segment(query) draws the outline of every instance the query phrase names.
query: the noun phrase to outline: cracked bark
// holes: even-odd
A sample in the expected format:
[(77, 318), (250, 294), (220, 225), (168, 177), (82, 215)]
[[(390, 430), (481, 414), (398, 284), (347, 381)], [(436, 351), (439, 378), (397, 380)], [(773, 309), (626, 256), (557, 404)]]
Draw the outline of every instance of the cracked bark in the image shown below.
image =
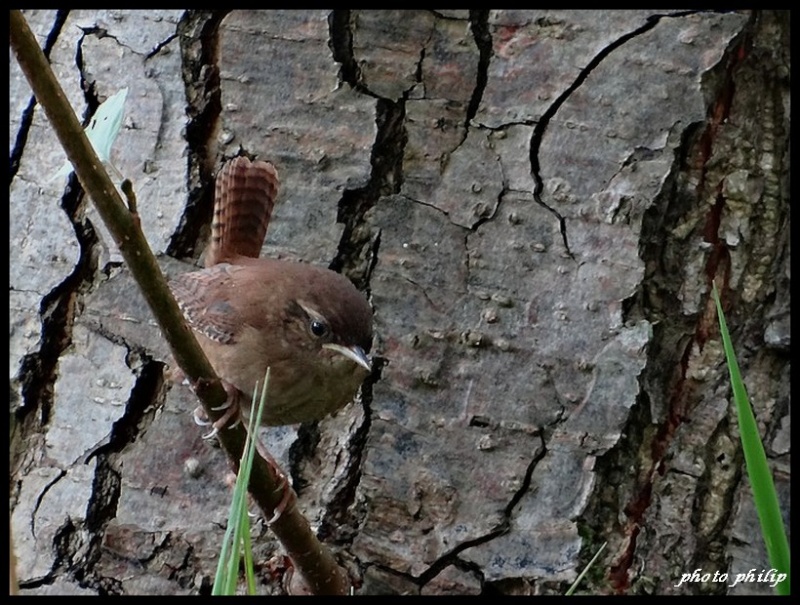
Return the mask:
[[(610, 544), (586, 586), (591, 592), (769, 593), (766, 585), (677, 584), (680, 571), (768, 569), (748, 493), (708, 289), (712, 277), (722, 278), (734, 341), (788, 513), (789, 406), (788, 18), (784, 13), (483, 11), (201, 13), (102, 11), (27, 12), (79, 114), (125, 85), (132, 91), (114, 162), (136, 185), (143, 227), (171, 273), (186, 269), (168, 255), (191, 260), (201, 253), (211, 210), (211, 180), (221, 158), (243, 149), (276, 162), (284, 185), (264, 254), (305, 259), (341, 270), (370, 294), (375, 309), (377, 377), (356, 404), (313, 427), (275, 429), (264, 436), (292, 473), (306, 514), (338, 552), (364, 593), (562, 592), (603, 540)], [(12, 60), (10, 93), (12, 520), (23, 593), (208, 593), (229, 495), (221, 480), (224, 457), (202, 442), (189, 417), (191, 394), (162, 382), (164, 350), (109, 239), (71, 187), (45, 181), (64, 161)], [(273, 574), (281, 565), (268, 530), (255, 526), (263, 592), (280, 591)]]

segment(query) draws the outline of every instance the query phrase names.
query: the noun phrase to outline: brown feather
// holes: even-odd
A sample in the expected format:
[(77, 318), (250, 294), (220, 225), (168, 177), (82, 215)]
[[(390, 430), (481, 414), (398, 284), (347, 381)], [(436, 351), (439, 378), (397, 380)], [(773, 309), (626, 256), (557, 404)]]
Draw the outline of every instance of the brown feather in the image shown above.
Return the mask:
[(260, 161), (251, 162), (247, 157), (237, 157), (226, 164), (219, 173), (216, 180), (214, 217), (212, 225), (211, 243), (205, 259), (206, 268), (227, 261), (239, 256), (258, 258), (265, 238), (278, 192), (279, 182), (277, 171), (271, 163)]
[[(369, 352), (372, 338), (372, 311), (366, 299), (344, 276), (324, 268), (300, 262), (258, 258), (277, 193), (277, 173), (271, 164), (238, 158), (223, 167), (217, 179), (215, 220), (205, 269), (181, 275), (171, 282), (171, 286), (179, 305), (220, 378), (250, 396), (257, 381), (262, 381), (267, 367), (271, 368), (267, 408), (262, 422), (268, 425), (289, 424), (319, 419), (351, 401), (367, 373), (366, 369), (336, 350), (336, 346)], [(241, 411), (248, 413), (246, 404)]]

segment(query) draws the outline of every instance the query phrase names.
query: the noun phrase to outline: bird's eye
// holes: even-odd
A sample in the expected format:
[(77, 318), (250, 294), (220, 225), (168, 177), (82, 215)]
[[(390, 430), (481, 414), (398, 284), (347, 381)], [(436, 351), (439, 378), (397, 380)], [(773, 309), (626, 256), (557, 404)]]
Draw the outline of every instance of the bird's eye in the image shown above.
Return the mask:
[(310, 326), (311, 331), (315, 336), (320, 337), (324, 336), (328, 331), (326, 324), (318, 320), (312, 320)]

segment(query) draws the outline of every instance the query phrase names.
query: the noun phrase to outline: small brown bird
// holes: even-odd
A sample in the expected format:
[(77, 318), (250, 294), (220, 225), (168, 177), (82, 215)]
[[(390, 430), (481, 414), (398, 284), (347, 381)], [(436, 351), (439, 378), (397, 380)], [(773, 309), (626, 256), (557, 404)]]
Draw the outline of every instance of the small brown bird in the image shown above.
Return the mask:
[(226, 164), (217, 176), (211, 244), (206, 256), (204, 269), (179, 276), (170, 285), (179, 305), (213, 367), (223, 381), (243, 393), (241, 410), (247, 418), (252, 394), (257, 381), (262, 384), (267, 367), (271, 368), (267, 398), (262, 423), (266, 425), (284, 425), (321, 419), (351, 401), (370, 368), (368, 356), (372, 337), (372, 312), (367, 300), (345, 277), (330, 270), (299, 262), (258, 258), (266, 234), (279, 186), (277, 172), (271, 163), (238, 157)]

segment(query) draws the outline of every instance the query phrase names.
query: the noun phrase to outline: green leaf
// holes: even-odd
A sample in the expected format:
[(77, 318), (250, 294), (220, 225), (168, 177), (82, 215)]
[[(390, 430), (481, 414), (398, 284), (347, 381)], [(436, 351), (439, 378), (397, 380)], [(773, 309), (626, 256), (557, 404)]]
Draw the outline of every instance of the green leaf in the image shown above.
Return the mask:
[[(124, 109), (128, 88), (123, 88), (100, 105), (84, 131), (100, 160), (105, 163), (109, 163), (111, 150), (116, 139), (124, 119)], [(53, 179), (61, 178), (68, 175), (72, 170), (72, 164), (68, 161), (62, 167)]]

